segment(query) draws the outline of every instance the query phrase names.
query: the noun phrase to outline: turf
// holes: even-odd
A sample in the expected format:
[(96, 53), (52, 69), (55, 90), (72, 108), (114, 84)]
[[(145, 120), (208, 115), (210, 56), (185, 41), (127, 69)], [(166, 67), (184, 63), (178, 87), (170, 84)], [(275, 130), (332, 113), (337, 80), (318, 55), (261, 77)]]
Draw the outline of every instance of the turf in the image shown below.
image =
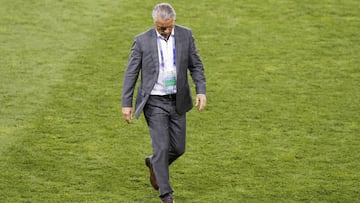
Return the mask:
[[(194, 109), (188, 113), (187, 153), (171, 167), (171, 178), (177, 202), (358, 202), (360, 183), (360, 67), (360, 3), (355, 0), (301, 0), (261, 0), (187, 1), (170, 1), (177, 11), (177, 23), (192, 28), (198, 48), (206, 69), (208, 106), (203, 114)], [(0, 0), (0, 202), (158, 202), (157, 193), (150, 187), (143, 157), (151, 153), (150, 140), (143, 116), (129, 125), (122, 120), (120, 101), (123, 77), (133, 37), (152, 26), (151, 10), (157, 1), (40, 0)]]

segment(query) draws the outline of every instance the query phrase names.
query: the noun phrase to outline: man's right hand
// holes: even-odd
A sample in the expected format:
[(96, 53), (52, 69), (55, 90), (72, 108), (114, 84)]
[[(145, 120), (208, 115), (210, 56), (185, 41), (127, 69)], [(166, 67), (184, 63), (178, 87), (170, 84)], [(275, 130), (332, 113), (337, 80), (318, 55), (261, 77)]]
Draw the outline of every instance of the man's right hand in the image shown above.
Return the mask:
[(133, 108), (131, 107), (123, 107), (122, 110), (123, 116), (126, 122), (129, 123), (131, 122), (133, 115)]

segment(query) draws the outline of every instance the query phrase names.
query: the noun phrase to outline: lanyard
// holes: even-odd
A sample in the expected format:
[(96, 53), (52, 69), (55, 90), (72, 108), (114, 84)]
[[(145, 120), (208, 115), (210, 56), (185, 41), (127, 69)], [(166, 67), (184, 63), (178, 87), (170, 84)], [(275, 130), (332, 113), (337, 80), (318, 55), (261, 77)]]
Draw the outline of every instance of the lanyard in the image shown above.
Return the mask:
[[(162, 68), (165, 68), (164, 56), (161, 44), (161, 40), (160, 36), (157, 36), (158, 45), (160, 50), (161, 61), (160, 63)], [(173, 40), (173, 64), (176, 68), (176, 51), (175, 42), (175, 38), (173, 38), (172, 42)]]

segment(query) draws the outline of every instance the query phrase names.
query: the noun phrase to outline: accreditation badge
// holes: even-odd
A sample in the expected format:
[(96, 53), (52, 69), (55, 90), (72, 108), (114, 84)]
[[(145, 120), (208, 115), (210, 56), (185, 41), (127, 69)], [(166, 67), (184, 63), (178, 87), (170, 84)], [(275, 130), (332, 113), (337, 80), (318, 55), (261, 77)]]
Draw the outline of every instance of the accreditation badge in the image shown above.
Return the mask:
[(165, 77), (164, 82), (165, 90), (167, 94), (175, 94), (176, 92), (176, 71), (172, 69), (173, 70), (165, 70)]

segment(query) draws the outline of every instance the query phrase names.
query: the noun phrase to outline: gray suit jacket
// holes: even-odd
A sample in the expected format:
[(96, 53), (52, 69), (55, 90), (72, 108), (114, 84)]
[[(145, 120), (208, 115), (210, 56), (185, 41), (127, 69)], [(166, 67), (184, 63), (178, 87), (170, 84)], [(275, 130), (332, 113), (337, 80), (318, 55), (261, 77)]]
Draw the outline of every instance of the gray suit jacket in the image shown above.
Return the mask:
[[(133, 96), (136, 83), (140, 72), (141, 78), (137, 94), (135, 108), (135, 117), (138, 118), (144, 107), (157, 80), (159, 71), (159, 61), (156, 30), (154, 28), (136, 36), (132, 46), (127, 68), (125, 72), (124, 79), (122, 97), (122, 107), (132, 107)], [(175, 28), (176, 58), (177, 82), (176, 110), (179, 114), (183, 114), (190, 110), (193, 106), (189, 84), (187, 71), (188, 69), (196, 87), (196, 94), (206, 94), (206, 85), (203, 65), (196, 48), (193, 35), (191, 29), (176, 25)]]

